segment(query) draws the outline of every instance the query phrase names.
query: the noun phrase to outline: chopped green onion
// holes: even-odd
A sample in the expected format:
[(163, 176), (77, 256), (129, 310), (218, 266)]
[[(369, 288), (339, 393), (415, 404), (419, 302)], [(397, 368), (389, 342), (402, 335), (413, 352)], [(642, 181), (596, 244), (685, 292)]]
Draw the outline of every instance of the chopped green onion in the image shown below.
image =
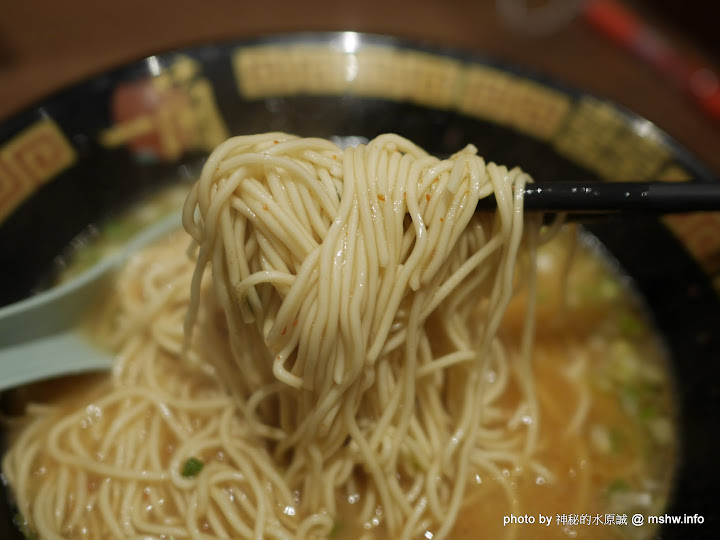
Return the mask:
[(135, 219), (124, 217), (107, 222), (101, 229), (101, 234), (106, 241), (113, 242), (121, 241), (122, 242), (127, 240), (140, 231), (145, 226), (149, 224), (135, 218)]
[(658, 413), (657, 407), (651, 404), (647, 404), (640, 408), (639, 415), (641, 419), (645, 420), (649, 420), (657, 417)]
[(597, 303), (602, 303), (614, 300), (620, 295), (621, 291), (620, 287), (613, 278), (606, 278), (598, 283), (586, 283), (578, 288), (578, 292), (582, 300)]
[(652, 383), (644, 382), (634, 384), (629, 384), (622, 387), (622, 394), (628, 399), (638, 402), (658, 399), (658, 395), (663, 388)]
[(204, 466), (203, 462), (196, 458), (192, 457), (185, 462), (181, 474), (184, 477), (189, 478), (194, 477), (200, 473)]
[(638, 401), (640, 397), (641, 391), (640, 385), (624, 385), (622, 388), (622, 392), (626, 398), (634, 402)]
[(32, 529), (27, 521), (22, 514), (16, 513), (13, 519), (14, 524), (19, 530), (26, 540), (39, 540), (39, 534)]
[(336, 538), (342, 528), (342, 526), (340, 522), (339, 521), (335, 521), (329, 535), (329, 538)]
[(127, 227), (123, 221), (117, 219), (108, 221), (102, 228), (102, 232), (106, 237), (111, 238), (124, 238)]
[(618, 297), (621, 291), (619, 286), (613, 278), (605, 278), (600, 284), (598, 288), (599, 295), (602, 300), (612, 300)]
[(608, 365), (608, 374), (615, 380), (626, 384), (636, 380), (640, 366), (640, 360), (636, 351), (632, 344), (624, 340), (616, 340), (610, 346), (608, 353), (610, 357), (610, 361)]
[(416, 471), (420, 471), (422, 468), (420, 462), (414, 454), (411, 454), (408, 460), (411, 467)]
[(645, 328), (641, 320), (631, 313), (624, 313), (619, 318), (618, 322), (620, 330), (625, 337), (640, 337), (644, 332)]
[(608, 495), (612, 495), (614, 493), (630, 491), (630, 486), (625, 480), (621, 479), (617, 479), (608, 487), (607, 492)]

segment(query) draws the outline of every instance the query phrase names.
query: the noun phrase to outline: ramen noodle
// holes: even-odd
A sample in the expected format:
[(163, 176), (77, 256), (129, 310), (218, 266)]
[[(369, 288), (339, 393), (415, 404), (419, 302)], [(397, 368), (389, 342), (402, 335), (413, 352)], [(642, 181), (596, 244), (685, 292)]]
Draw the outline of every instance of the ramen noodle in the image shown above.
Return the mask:
[[(673, 453), (672, 408), (659, 344), (615, 277), (569, 232), (543, 227), (542, 216), (523, 213), (523, 191), (530, 177), (522, 171), (485, 162), (471, 145), (442, 160), (397, 135), (382, 135), (365, 144), (341, 149), (330, 141), (271, 133), (231, 138), (214, 150), (184, 203), (184, 228), (133, 257), (118, 277), (112, 299), (95, 318), (93, 335), (118, 351), (112, 376), (87, 379), (48, 403), (31, 403), (2, 466), (26, 528), (45, 538), (475, 538), (481, 532), (492, 538), (524, 537), (520, 523), (506, 523), (504, 515), (551, 515), (551, 535), (605, 538), (627, 532), (615, 525), (589, 527), (584, 516), (663, 507)], [(498, 204), (495, 212), (475, 212), (478, 200), (493, 196)], [(584, 517), (568, 522), (560, 513)]]

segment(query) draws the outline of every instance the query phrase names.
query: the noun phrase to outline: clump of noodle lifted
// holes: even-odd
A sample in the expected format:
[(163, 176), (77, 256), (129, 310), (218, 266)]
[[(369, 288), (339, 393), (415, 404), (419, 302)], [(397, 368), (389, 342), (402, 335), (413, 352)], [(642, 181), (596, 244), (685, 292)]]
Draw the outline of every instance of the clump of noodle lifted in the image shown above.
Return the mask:
[[(226, 317), (236, 374), (229, 382), (253, 436), (264, 439), (289, 489), (300, 493), (300, 513), (314, 521), (303, 529), (309, 535), (329, 534), (339, 495), (362, 493), (359, 518), (369, 522), (381, 507), (381, 519), (394, 537), (410, 538), (433, 526), (435, 538), (447, 536), (457, 515), (470, 471), (500, 472), (497, 463), (527, 463), (534, 447), (538, 424), (528, 363), (532, 323), (527, 323), (524, 344), (510, 352), (495, 335), (512, 292), (516, 258), (523, 240), (534, 250), (537, 227), (523, 237), (522, 192), (528, 177), (519, 170), (484, 163), (472, 145), (442, 161), (397, 135), (382, 135), (364, 145), (343, 150), (329, 141), (275, 133), (231, 138), (214, 151), (186, 203), (183, 224), (199, 246), (186, 327), (186, 347), (190, 347), (203, 297), (202, 275), (210, 264), (215, 297)], [(510, 417), (497, 401), (514, 376), (524, 397)], [(477, 200), (495, 194), (498, 211), (486, 215), (475, 214)], [(508, 433), (507, 425), (522, 414), (535, 415), (527, 430)]]

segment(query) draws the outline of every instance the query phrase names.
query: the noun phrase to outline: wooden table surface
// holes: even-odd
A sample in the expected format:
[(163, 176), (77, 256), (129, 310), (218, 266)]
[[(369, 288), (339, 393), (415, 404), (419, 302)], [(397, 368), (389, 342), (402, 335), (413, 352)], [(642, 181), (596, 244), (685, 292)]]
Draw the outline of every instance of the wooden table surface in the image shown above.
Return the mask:
[[(174, 0), (125, 0), (118, 2), (71, 0), (64, 2), (19, 2), (0, 0), (0, 118), (10, 115), (55, 90), (103, 70), (159, 51), (217, 40), (247, 37), (267, 33), (315, 30), (351, 30), (394, 35), (489, 56), (528, 69), (561, 82), (613, 100), (649, 119), (720, 174), (720, 123), (704, 115), (682, 93), (644, 63), (593, 30), (577, 17), (549, 36), (532, 37), (510, 30), (500, 19), (492, 0), (432, 0), (394, 1), (390, 0), (336, 1), (268, 0), (250, 3), (239, 0)], [(655, 11), (646, 3), (635, 6), (645, 18), (661, 29), (679, 49), (711, 63), (714, 57), (673, 20)]]

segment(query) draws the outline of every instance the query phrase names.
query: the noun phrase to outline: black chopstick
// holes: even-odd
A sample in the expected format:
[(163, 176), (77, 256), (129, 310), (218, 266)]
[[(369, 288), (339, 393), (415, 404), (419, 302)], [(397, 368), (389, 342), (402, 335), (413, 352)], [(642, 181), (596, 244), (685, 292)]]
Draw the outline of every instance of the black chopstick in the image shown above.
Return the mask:
[[(524, 203), (525, 210), (590, 214), (644, 213), (655, 214), (677, 213), (720, 210), (720, 182), (543, 182), (540, 181), (526, 185)], [(477, 210), (489, 210), (496, 206), (495, 198), (491, 197), (480, 201)]]

